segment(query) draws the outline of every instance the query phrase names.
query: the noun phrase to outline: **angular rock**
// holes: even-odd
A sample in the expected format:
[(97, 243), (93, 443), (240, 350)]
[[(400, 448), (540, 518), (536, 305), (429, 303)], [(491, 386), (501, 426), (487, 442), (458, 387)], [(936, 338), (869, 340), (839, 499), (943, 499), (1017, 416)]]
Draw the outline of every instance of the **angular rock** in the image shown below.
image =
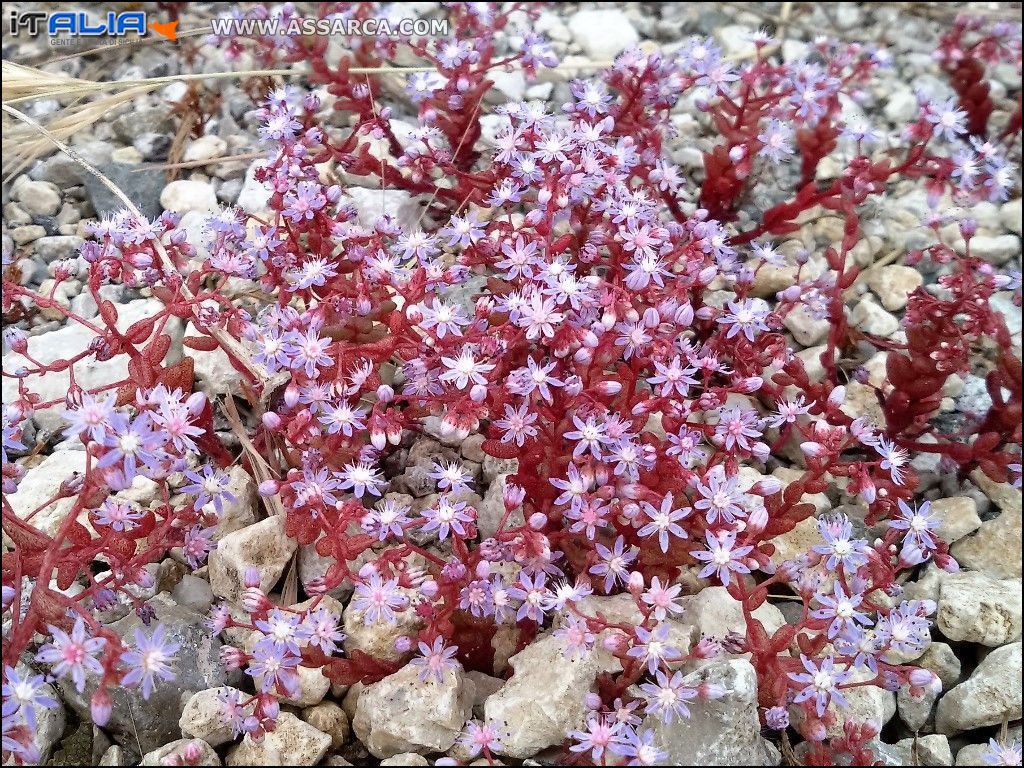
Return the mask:
[[(678, 620), (683, 623), (694, 625), (700, 636), (714, 637), (720, 640), (732, 632), (746, 634), (746, 630), (741, 603), (731, 596), (725, 587), (716, 586), (703, 589), (698, 594), (684, 597), (677, 601), (684, 609)], [(781, 611), (775, 606), (765, 602), (752, 613), (753, 617), (762, 623), (766, 632), (770, 635), (787, 623)]]
[[(55, 495), (63, 483), (75, 475), (85, 473), (87, 458), (85, 451), (58, 451), (49, 455), (39, 464), (27, 471), (14, 494), (5, 494), (5, 501), (9, 501), (14, 512), (19, 518), (24, 518)], [(54, 536), (74, 505), (75, 497), (59, 499), (36, 513), (29, 523), (48, 536)], [(87, 521), (87, 513), (83, 511), (78, 518), (84, 525)]]
[(795, 309), (787, 314), (782, 322), (789, 329), (797, 343), (806, 348), (815, 346), (826, 339), (831, 325), (827, 319), (817, 319), (813, 317), (804, 305), (798, 305)]
[(639, 35), (626, 14), (619, 9), (604, 9), (600, 10), (581, 10), (572, 15), (568, 20), (567, 24), (573, 40), (594, 61), (609, 62), (620, 53), (639, 41)]
[(352, 726), (356, 735), (376, 758), (387, 758), (406, 752), (421, 754), (446, 751), (454, 744), (471, 713), (474, 694), (472, 682), (466, 678), (461, 667), (446, 671), (441, 682), (419, 680), (419, 670), (409, 664), (397, 672), (363, 689), (359, 697)]
[(1020, 719), (1022, 715), (1022, 644), (1017, 642), (994, 650), (987, 655), (967, 680), (946, 693), (939, 701), (936, 713), (936, 731), (950, 736), (966, 730), (1001, 724), (1004, 719), (1010, 721)]
[(923, 276), (919, 270), (911, 267), (893, 264), (884, 266), (872, 271), (867, 282), (872, 291), (877, 295), (885, 309), (891, 311), (898, 311), (906, 306), (909, 294), (923, 284)]
[(936, 674), (941, 682), (943, 691), (948, 691), (958, 683), (961, 673), (961, 663), (956, 653), (948, 644), (932, 641), (924, 653), (913, 664)]
[(887, 338), (895, 333), (899, 328), (899, 321), (870, 297), (866, 295), (852, 310), (850, 319), (851, 323), (865, 333), (883, 338)]
[(683, 685), (695, 687), (704, 683), (719, 685), (726, 691), (724, 696), (715, 700), (696, 699), (688, 704), (691, 715), (666, 724), (657, 716), (648, 716), (639, 730), (650, 728), (654, 731), (654, 743), (667, 754), (665, 763), (669, 765), (758, 766), (777, 764), (777, 759), (773, 759), (766, 740), (762, 737), (758, 709), (756, 672), (748, 661), (736, 659), (711, 663), (684, 678)]
[(260, 574), (260, 588), (268, 592), (278, 581), (295, 550), (296, 541), (284, 534), (284, 517), (274, 515), (264, 520), (227, 535), (219, 541), (217, 549), (210, 553), (209, 562), (210, 583), (214, 594), (231, 602), (236, 602), (244, 589), (244, 577), (247, 567), (255, 566)]
[(201, 739), (211, 746), (215, 747), (234, 740), (232, 723), (224, 711), (223, 699), (229, 695), (249, 696), (230, 686), (218, 687), (196, 692), (184, 703), (179, 720), (179, 726), (183, 736)]
[(936, 734), (930, 734), (912, 738), (904, 739), (893, 745), (881, 744), (874, 750), (884, 766), (953, 766), (953, 756), (948, 740), (944, 735)]
[(977, 502), (968, 495), (933, 500), (930, 507), (932, 514), (941, 522), (937, 532), (942, 539), (948, 543), (956, 542), (978, 529), (983, 524), (977, 512)]
[(188, 212), (211, 213), (219, 209), (214, 189), (211, 184), (206, 182), (181, 179), (171, 182), (164, 189), (160, 196), (160, 202), (165, 210), (183, 214)]
[(323, 701), (302, 711), (302, 719), (320, 731), (331, 737), (331, 748), (336, 750), (347, 742), (350, 732), (349, 720), (344, 710), (334, 702)]
[(59, 211), (61, 204), (61, 196), (57, 186), (48, 182), (38, 181), (24, 181), (23, 183), (15, 185), (13, 189), (13, 196), (20, 204), (22, 209), (31, 216), (53, 216)]
[(287, 712), (281, 712), (275, 730), (267, 734), (257, 743), (247, 734), (240, 743), (228, 752), (225, 762), (227, 766), (312, 766), (318, 764), (326, 754), (331, 744), (331, 737)]
[(946, 637), (955, 642), (973, 642), (993, 647), (997, 647), (1020, 639), (1022, 630), (1022, 601), (1020, 580), (997, 580), (977, 572), (961, 572), (946, 575), (941, 582), (936, 623), (939, 630)]
[(531, 757), (541, 750), (561, 743), (568, 732), (584, 725), (586, 713), (584, 698), (593, 687), (596, 677), (600, 672), (618, 670), (621, 666), (609, 653), (599, 646), (586, 653), (569, 658), (562, 655), (565, 645), (564, 640), (546, 632), (508, 660), (515, 672), (502, 688), (484, 702), (486, 721), (492, 721), (508, 733), (502, 740), (503, 746), (502, 754), (516, 758)]
[(909, 685), (903, 685), (897, 693), (897, 711), (900, 718), (910, 730), (916, 732), (921, 730), (925, 725), (940, 694), (940, 691), (926, 690), (922, 696), (912, 696)]
[(1006, 509), (997, 517), (982, 523), (975, 534), (956, 542), (951, 549), (951, 554), (963, 568), (983, 573), (994, 578), (1013, 578), (1020, 579), (1022, 575), (1022, 515), (1019, 509)]

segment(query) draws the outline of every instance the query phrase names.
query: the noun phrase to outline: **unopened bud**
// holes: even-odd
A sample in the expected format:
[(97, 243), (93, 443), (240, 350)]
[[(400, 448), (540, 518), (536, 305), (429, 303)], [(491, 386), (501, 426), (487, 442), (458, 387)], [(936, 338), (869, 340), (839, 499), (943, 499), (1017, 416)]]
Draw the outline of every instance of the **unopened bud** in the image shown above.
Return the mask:
[(92, 719), (97, 726), (104, 727), (109, 721), (112, 711), (112, 699), (106, 687), (96, 689), (90, 700), (90, 710)]

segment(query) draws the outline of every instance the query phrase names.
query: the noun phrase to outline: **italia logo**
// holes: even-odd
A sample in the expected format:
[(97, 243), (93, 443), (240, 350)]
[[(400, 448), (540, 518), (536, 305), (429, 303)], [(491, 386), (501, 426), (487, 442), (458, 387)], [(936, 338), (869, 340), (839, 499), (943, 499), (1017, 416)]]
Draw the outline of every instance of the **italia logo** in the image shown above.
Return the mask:
[(148, 22), (146, 12), (115, 12), (111, 11), (98, 17), (82, 12), (26, 12), (12, 11), (9, 16), (10, 31), (13, 36), (18, 36), (23, 32), (32, 37), (45, 33), (50, 36), (89, 37), (111, 36), (122, 37), (129, 34), (146, 35), (150, 30), (170, 40), (176, 40), (178, 21), (164, 22)]

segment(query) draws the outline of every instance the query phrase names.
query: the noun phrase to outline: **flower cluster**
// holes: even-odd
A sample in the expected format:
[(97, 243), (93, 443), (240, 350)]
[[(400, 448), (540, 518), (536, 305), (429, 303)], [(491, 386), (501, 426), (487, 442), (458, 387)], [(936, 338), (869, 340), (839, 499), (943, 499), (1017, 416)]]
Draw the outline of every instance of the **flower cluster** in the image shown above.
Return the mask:
[[(84, 250), (90, 291), (113, 279), (150, 290), (166, 310), (121, 331), (113, 304), (101, 304), (99, 326), (62, 307), (65, 317), (96, 331), (96, 341), (77, 359), (15, 370), (20, 396), (3, 410), (3, 490), (15, 495), (25, 470), (7, 454), (21, 451), (25, 419), (49, 406), (30, 391), (33, 376), (72, 370), (64, 436), (84, 446), (84, 470), (44, 505), (21, 516), (4, 499), (4, 531), (16, 548), (4, 568), (4, 752), (32, 760), (31, 732), (46, 680), (97, 678), (94, 719), (109, 715), (109, 685), (138, 685), (147, 698), (176, 649), (159, 628), (128, 645), (89, 613), (122, 600), (152, 619), (133, 589), (153, 585), (148, 565), (169, 554), (196, 569), (215, 548), (218, 523), (236, 502), (230, 465), (253, 477), (267, 513), (283, 515), (285, 533), (327, 561), (323, 573), (303, 583), (308, 601), (272, 600), (257, 568), (244, 572), (237, 602), (215, 605), (207, 626), (236, 640), (222, 649), (224, 667), (245, 672), (249, 693), (226, 695), (221, 706), (236, 735), (259, 739), (301, 695), (300, 669), (313, 667), (338, 684), (374, 683), (410, 664), (424, 685), (442, 687), (463, 670), (498, 671), (490, 636), (503, 631), (517, 648), (548, 631), (566, 660), (601, 657), (610, 670), (594, 680), (582, 722), (564, 738), (572, 760), (655, 766), (667, 758), (652, 725), (682, 718), (726, 692), (685, 674), (712, 659), (747, 654), (757, 675), (763, 725), (819, 743), (846, 730), (846, 744), (859, 750), (874, 734), (845, 722), (846, 690), (867, 684), (923, 696), (940, 686), (934, 673), (905, 664), (929, 644), (933, 601), (902, 598), (899, 576), (926, 563), (957, 570), (929, 504), (919, 498), (914, 455), (933, 452), (998, 481), (1020, 480), (1020, 371), (1004, 320), (987, 302), (995, 291), (1021, 287), (973, 255), (968, 221), (961, 252), (941, 242), (913, 256), (946, 266), (938, 296), (919, 289), (908, 298), (904, 342), (852, 335), (844, 295), (854, 284), (862, 207), (898, 179), (918, 180), (929, 192), (939, 234), (942, 199), (1004, 201), (1019, 178), (1004, 146), (979, 139), (956, 102), (923, 99), (896, 152), (871, 125), (844, 119), (840, 108), (886, 60), (883, 50), (820, 43), (805, 61), (776, 62), (768, 35), (758, 35), (752, 61), (730, 62), (711, 41), (694, 38), (671, 54), (626, 50), (600, 77), (573, 80), (560, 110), (527, 100), (504, 104), (489, 157), (478, 151), (480, 105), (496, 69), (516, 65), (528, 74), (557, 63), (543, 39), (525, 30), (516, 52), (503, 57), (494, 34), (513, 25), (514, 14), (479, 3), (452, 5), (453, 39), (366, 41), (332, 70), (319, 40), (310, 51), (286, 36), (249, 42), (263, 61), (310, 59), (314, 81), (355, 117), (342, 134), (324, 128), (324, 97), (288, 85), (272, 89), (258, 112), (267, 153), (254, 175), (268, 191), (266, 215), (228, 208), (208, 218), (203, 243), (191, 243), (171, 215), (150, 223), (129, 212), (97, 223)], [(932, 427), (947, 377), (968, 370), (971, 346), (990, 338), (1003, 350), (991, 377), (992, 407), (964, 441)], [(236, 440), (217, 432), (212, 400), (193, 389), (192, 359), (169, 360), (168, 322), (191, 320), (190, 349), (223, 352), (243, 384), (222, 407)], [(699, 191), (668, 157), (672, 109), (692, 97), (720, 132)], [(419, 123), (400, 138), (379, 78), (348, 71), (394, 58), (400, 46), (437, 69), (409, 75), (406, 91)], [(821, 207), (841, 216), (844, 237), (827, 249), (820, 274), (778, 246), (804, 213)], [(742, 627), (691, 644), (684, 606), (694, 592), (714, 586), (742, 608)], [(855, 410), (849, 391), (866, 383), (838, 354), (856, 340), (889, 352), (886, 382), (873, 388), (882, 417)], [(325, 162), (424, 204), (415, 220), (368, 209), (323, 171)], [(424, 430), (448, 446), (478, 434), (485, 462), (505, 462), (483, 503), (479, 470), (453, 451), (412, 461), (409, 436)], [(802, 182), (752, 221), (744, 193), (800, 155)], [(93, 392), (74, 385), (73, 363), (128, 355), (131, 379)], [(798, 355), (783, 330), (797, 310), (831, 322), (826, 344), (816, 361)], [(468, 758), (508, 753), (509, 736), (495, 721), (469, 721), (458, 745)], [(376, 658), (346, 643), (350, 624), (393, 628), (394, 646)], [(772, 594), (796, 601), (798, 621), (772, 626), (758, 610)], [(814, 171), (842, 140), (849, 151), (842, 175), (819, 186)], [(50, 676), (32, 676), (14, 667), (39, 630), (50, 634), (36, 655)], [(791, 270), (793, 284), (773, 296), (755, 288), (763, 270)], [(814, 498), (836, 489), (858, 515), (815, 509)], [(74, 504), (55, 527), (36, 526), (42, 511), (66, 498)], [(260, 299), (250, 304), (229, 298), (228, 280), (248, 281)], [(797, 526), (817, 534), (806, 550), (782, 545)], [(398, 476), (427, 490), (411, 504), (399, 493)], [(12, 329), (6, 343), (30, 360), (28, 340)], [(5, 303), (31, 293), (5, 278)], [(125, 492), (153, 486), (148, 508)], [(772, 471), (781, 455), (799, 467), (792, 475)], [(215, 39), (236, 57), (244, 42)], [(101, 579), (87, 566), (98, 560), (110, 571)]]

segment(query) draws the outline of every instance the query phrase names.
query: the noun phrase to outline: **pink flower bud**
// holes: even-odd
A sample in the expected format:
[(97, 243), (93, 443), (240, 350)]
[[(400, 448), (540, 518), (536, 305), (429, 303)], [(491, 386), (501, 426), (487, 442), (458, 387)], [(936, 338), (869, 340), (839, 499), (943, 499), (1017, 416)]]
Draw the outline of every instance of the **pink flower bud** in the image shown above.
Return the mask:
[(529, 519), (529, 524), (532, 529), (541, 531), (548, 522), (547, 516), (540, 512), (534, 512)]
[(227, 671), (234, 671), (242, 668), (248, 659), (248, 655), (240, 649), (229, 645), (223, 645), (220, 650), (219, 658), (221, 666)]
[(731, 161), (735, 163), (740, 162), (745, 157), (746, 153), (745, 147), (741, 145), (731, 147), (728, 154)]
[(766, 510), (762, 505), (758, 505), (748, 514), (747, 521), (747, 530), (755, 534), (761, 532), (766, 526), (768, 522), (768, 515)]
[(621, 382), (612, 380), (604, 380), (598, 386), (598, 390), (602, 395), (609, 396), (613, 396), (619, 393), (622, 388)]
[(725, 688), (721, 685), (710, 683), (702, 683), (697, 686), (698, 695), (701, 699), (710, 700), (719, 699), (725, 696), (726, 692)]
[(267, 429), (276, 430), (282, 425), (282, 419), (276, 412), (268, 411), (263, 414), (262, 419), (262, 423)]
[(260, 590), (258, 586), (244, 588), (241, 598), (241, 602), (244, 609), (250, 613), (261, 613), (270, 609), (272, 605), (266, 595)]
[(188, 765), (196, 765), (201, 757), (202, 753), (198, 742), (192, 741), (183, 748), (182, 756)]
[(480, 384), (475, 384), (470, 391), (470, 397), (474, 402), (481, 403), (486, 399), (488, 391), (486, 385)]
[(412, 647), (412, 641), (410, 637), (405, 635), (401, 635), (394, 640), (394, 648), (397, 653), (403, 654), (409, 652)]
[(525, 497), (525, 489), (518, 485), (513, 483), (507, 483), (502, 490), (503, 502), (507, 509), (514, 509), (518, 507), (522, 504)]
[(105, 726), (109, 721), (112, 711), (112, 699), (106, 687), (101, 687), (96, 690), (92, 696), (90, 702), (90, 710), (92, 718), (95, 724), (101, 727)]
[(846, 401), (846, 386), (838, 386), (833, 389), (829, 395), (828, 400), (829, 405), (838, 408)]
[(605, 650), (613, 654), (624, 654), (628, 646), (627, 638), (620, 631), (613, 631), (603, 639), (602, 644)]
[(243, 583), (246, 588), (258, 588), (261, 583), (261, 575), (258, 568), (250, 565), (246, 567), (243, 576)]
[(437, 582), (432, 579), (423, 582), (419, 589), (422, 595), (429, 599), (433, 599), (438, 594), (439, 588)]
[(395, 391), (390, 385), (382, 384), (377, 389), (376, 395), (378, 400), (383, 403), (389, 403), (395, 398)]
[(259, 495), (264, 498), (276, 495), (279, 491), (280, 483), (273, 479), (269, 479), (260, 483), (258, 487)]
[(583, 346), (577, 349), (573, 355), (573, 360), (579, 364), (586, 364), (590, 362), (593, 356), (591, 348)]
[(370, 441), (374, 448), (378, 450), (383, 450), (387, 444), (387, 436), (385, 432), (375, 428), (371, 433), (370, 437)]
[(596, 693), (592, 692), (588, 692), (585, 697), (585, 706), (591, 710), (599, 710), (602, 706), (602, 698)]
[(629, 573), (628, 582), (628, 588), (631, 594), (635, 597), (644, 591), (644, 579), (642, 574), (638, 571), (633, 571)]
[(299, 402), (300, 394), (299, 389), (293, 382), (286, 387), (283, 399), (285, 404), (289, 408), (294, 408)]

